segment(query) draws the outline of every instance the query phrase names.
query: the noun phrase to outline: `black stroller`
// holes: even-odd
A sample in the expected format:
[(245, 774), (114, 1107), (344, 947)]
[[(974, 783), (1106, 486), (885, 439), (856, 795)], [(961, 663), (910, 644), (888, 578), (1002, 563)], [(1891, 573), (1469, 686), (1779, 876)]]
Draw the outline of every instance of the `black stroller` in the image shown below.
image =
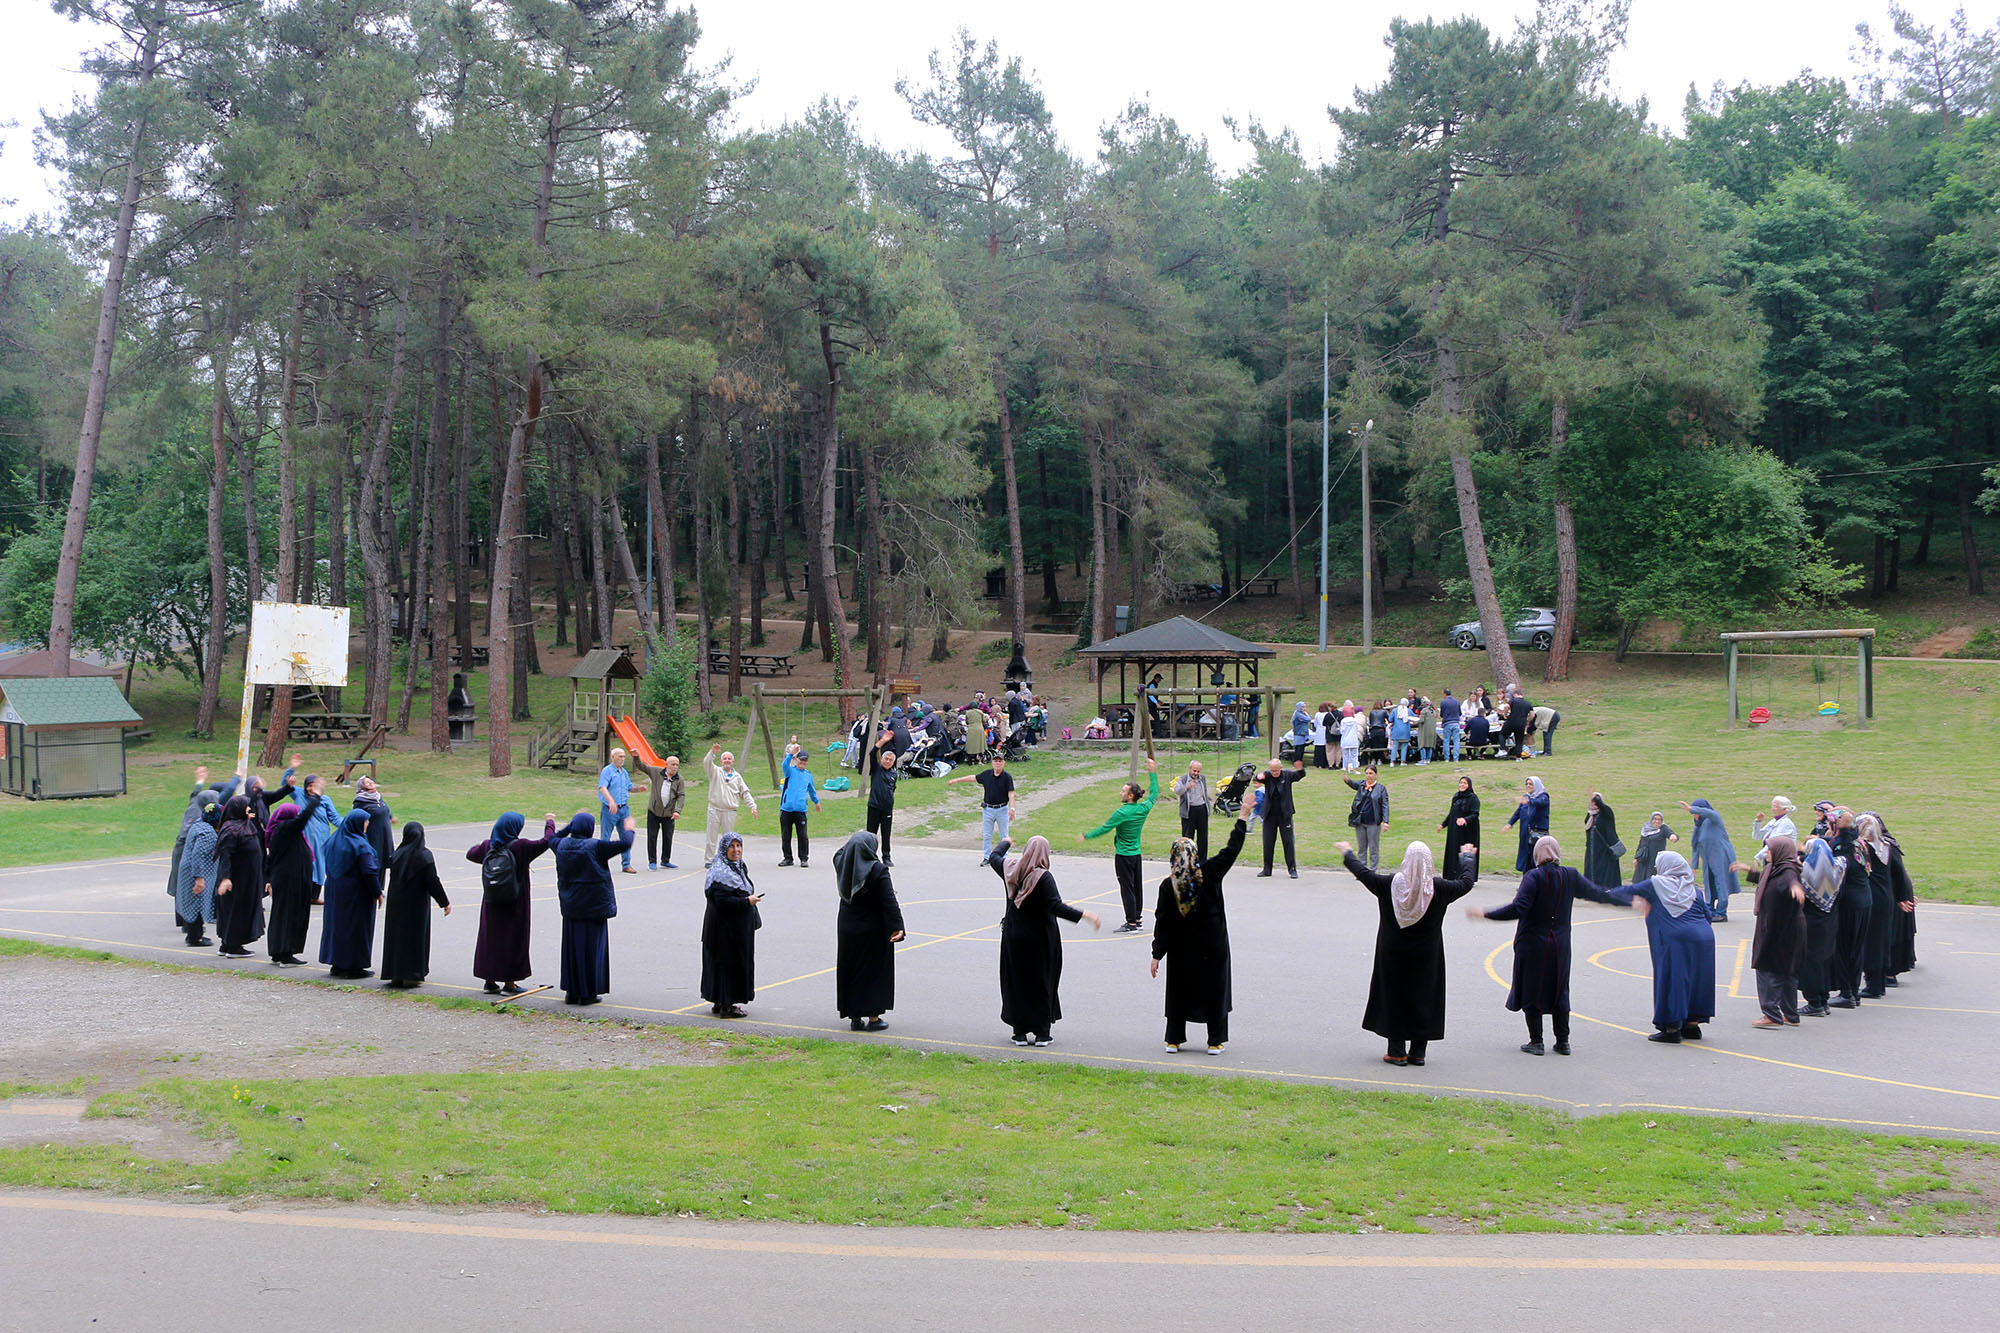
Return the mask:
[(1232, 775), (1222, 784), (1215, 798), (1216, 807), (1223, 812), (1232, 815), (1239, 811), (1255, 779), (1257, 767), (1254, 763), (1246, 762), (1239, 765)]

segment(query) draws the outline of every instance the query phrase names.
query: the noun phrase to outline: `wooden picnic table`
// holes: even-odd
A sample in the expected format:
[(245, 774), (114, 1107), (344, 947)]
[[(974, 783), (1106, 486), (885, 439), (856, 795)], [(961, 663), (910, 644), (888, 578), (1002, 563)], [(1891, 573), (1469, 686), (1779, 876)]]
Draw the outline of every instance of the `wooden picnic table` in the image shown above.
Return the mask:
[(1183, 582), (1175, 585), (1175, 600), (1184, 602), (1195, 601), (1217, 600), (1223, 595), (1219, 584), (1196, 582)]
[[(472, 646), (472, 662), (476, 668), (490, 665), (490, 646), (481, 644)], [(449, 658), (454, 665), (464, 665), (463, 645), (455, 643), (450, 646)]]
[(1247, 597), (1276, 597), (1280, 579), (1274, 576), (1259, 576), (1242, 581), (1243, 595)]
[(303, 740), (350, 740), (361, 736), (367, 729), (371, 717), (365, 713), (325, 712), (293, 712), (287, 734), (290, 739)]
[[(740, 655), (739, 671), (741, 675), (770, 677), (792, 675), (794, 670), (789, 654), (760, 654), (747, 652)], [(731, 670), (731, 654), (725, 650), (711, 649), (709, 656), (709, 674), (729, 674)]]

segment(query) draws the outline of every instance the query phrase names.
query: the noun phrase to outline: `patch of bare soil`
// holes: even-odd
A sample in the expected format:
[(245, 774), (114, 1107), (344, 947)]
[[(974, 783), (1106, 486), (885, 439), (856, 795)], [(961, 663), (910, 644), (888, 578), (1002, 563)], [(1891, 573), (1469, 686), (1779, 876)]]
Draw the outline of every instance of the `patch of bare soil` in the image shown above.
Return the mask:
[(0, 961), (0, 1068), (8, 1079), (29, 1084), (63, 1084), (82, 1076), (93, 1093), (129, 1087), (163, 1076), (239, 1079), (505, 1070), (609, 1069), (706, 1062), (711, 1052), (665, 1029), (533, 1014), (445, 1008), (405, 997), (279, 982), (218, 972), (186, 972), (57, 958), (11, 957)]
[(1967, 624), (1954, 626), (1927, 637), (1909, 650), (1909, 655), (1918, 658), (1942, 658), (1965, 647), (1977, 633), (1977, 626)]

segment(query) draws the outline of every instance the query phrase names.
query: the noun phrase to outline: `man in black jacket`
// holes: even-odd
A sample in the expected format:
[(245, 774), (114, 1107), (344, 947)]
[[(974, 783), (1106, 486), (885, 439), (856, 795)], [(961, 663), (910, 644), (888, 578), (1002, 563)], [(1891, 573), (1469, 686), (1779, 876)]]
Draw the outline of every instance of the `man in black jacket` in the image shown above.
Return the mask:
[(1305, 763), (1303, 757), (1295, 759), (1293, 771), (1286, 772), (1277, 758), (1270, 759), (1267, 771), (1259, 777), (1266, 795), (1263, 816), (1263, 837), (1264, 867), (1258, 877), (1272, 876), (1275, 845), (1281, 837), (1285, 859), (1291, 879), (1298, 877), (1293, 826), (1295, 807), (1292, 786), (1306, 775)]
[(901, 775), (897, 765), (897, 757), (892, 750), (885, 747), (876, 750), (877, 760), (870, 769), (866, 816), (866, 831), (878, 835), (882, 864), (893, 867), (893, 861), (890, 855), (890, 842), (896, 787)]

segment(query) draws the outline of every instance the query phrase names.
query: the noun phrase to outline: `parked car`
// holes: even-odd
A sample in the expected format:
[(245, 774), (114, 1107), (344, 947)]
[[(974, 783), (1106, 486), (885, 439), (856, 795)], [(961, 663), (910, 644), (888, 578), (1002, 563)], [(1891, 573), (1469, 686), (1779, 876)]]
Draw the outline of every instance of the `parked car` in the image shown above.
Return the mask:
[[(1508, 640), (1511, 646), (1532, 648), (1537, 651), (1548, 651), (1553, 644), (1556, 616), (1552, 608), (1532, 607), (1526, 609), (1512, 627)], [(1485, 641), (1482, 626), (1478, 620), (1453, 625), (1447, 632), (1447, 640), (1453, 647), (1466, 651), (1485, 648)], [(1577, 640), (1572, 631), (1572, 644)]]

